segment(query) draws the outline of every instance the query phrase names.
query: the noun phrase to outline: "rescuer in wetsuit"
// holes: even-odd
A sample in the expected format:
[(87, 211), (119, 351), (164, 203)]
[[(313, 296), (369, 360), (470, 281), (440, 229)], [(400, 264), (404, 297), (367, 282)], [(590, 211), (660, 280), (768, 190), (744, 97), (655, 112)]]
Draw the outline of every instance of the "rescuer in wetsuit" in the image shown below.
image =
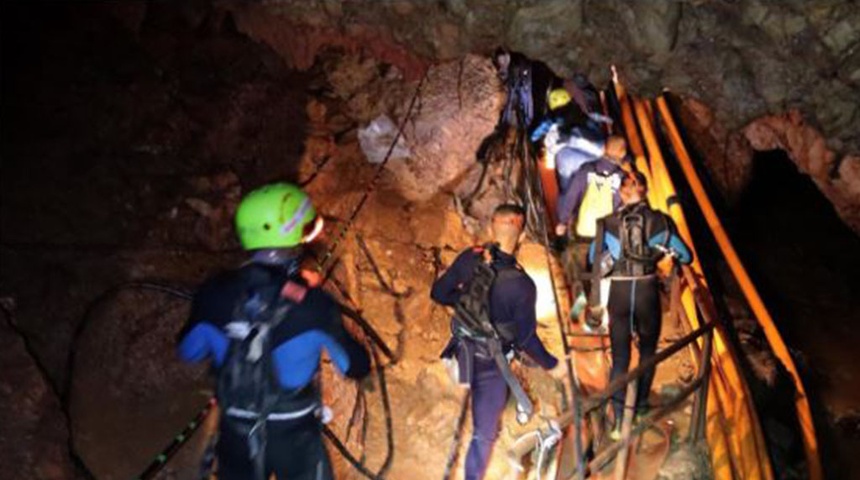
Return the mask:
[[(536, 333), (536, 285), (518, 263), (514, 255), (524, 231), (525, 211), (516, 205), (500, 205), (494, 212), (491, 226), (494, 243), (484, 247), (474, 247), (462, 252), (447, 271), (433, 285), (430, 298), (443, 305), (455, 307), (466, 290), (478, 262), (490, 261), (497, 274), (488, 299), (490, 318), (503, 340), (505, 353), (523, 352), (545, 369), (553, 369), (552, 376), (559, 377), (565, 373), (564, 365), (548, 352)], [(477, 341), (471, 339), (461, 330), (456, 318), (452, 320), (453, 337), (443, 352), (443, 358), (456, 357), (460, 368), (460, 382), (469, 384), (472, 392), (473, 435), (466, 459), (465, 480), (478, 480), (483, 478), (498, 431), (500, 419), (508, 397), (508, 386), (499, 367)]]
[[(625, 140), (619, 136), (611, 136), (606, 142), (604, 154), (597, 160), (583, 165), (573, 177), (568, 188), (560, 193), (557, 209), (558, 223), (555, 228), (558, 243), (556, 249), (563, 250), (562, 261), (569, 285), (573, 287), (575, 301), (571, 313), (571, 318), (577, 318), (584, 309), (589, 288), (599, 288), (599, 281), (589, 281), (587, 271), (587, 250), (596, 233), (596, 223), (598, 219), (614, 212), (622, 204), (618, 191), (624, 172), (622, 166), (628, 160)], [(590, 317), (586, 317), (586, 325), (590, 321)]]
[[(610, 275), (611, 283), (607, 305), (612, 359), (610, 382), (627, 373), (630, 361), (633, 332), (639, 336), (639, 363), (644, 362), (655, 354), (661, 328), (661, 310), (658, 278), (656, 273), (657, 263), (664, 255), (673, 255), (680, 263), (689, 264), (692, 259), (689, 249), (677, 235), (675, 224), (669, 216), (650, 207), (646, 199), (647, 184), (643, 174), (635, 170), (624, 175), (619, 192), (623, 205), (617, 212), (600, 220), (602, 233), (591, 245), (589, 255), (591, 262), (607, 262), (612, 266), (602, 273)], [(639, 380), (635, 407), (641, 412), (645, 409), (655, 370), (651, 368)], [(616, 424), (610, 434), (613, 439), (619, 438), (621, 421), (623, 414), (625, 389), (621, 389), (613, 397), (612, 401)]]
[(560, 192), (566, 192), (576, 172), (584, 165), (598, 159), (604, 154), (606, 137), (599, 127), (593, 128), (589, 126), (589, 118), (573, 100), (567, 90), (560, 88), (551, 91), (548, 96), (548, 106), (550, 110), (547, 116), (532, 133), (530, 138), (533, 143), (542, 139), (547, 160), (554, 160), (555, 169)]
[[(315, 379), (323, 349), (341, 374), (358, 380), (369, 373), (369, 356), (363, 347), (344, 330), (337, 302), (321, 289), (310, 286), (304, 279), (299, 265), (303, 245), (313, 240), (321, 230), (322, 223), (305, 192), (293, 184), (279, 183), (265, 186), (245, 195), (236, 212), (236, 227), (242, 246), (252, 254), (248, 262), (239, 268), (216, 275), (206, 281), (194, 296), (189, 322), (181, 332), (178, 350), (183, 361), (195, 362), (211, 359), (217, 373), (219, 405), (222, 409), (216, 453), (218, 460), (218, 477), (223, 480), (284, 479), (324, 480), (333, 478), (331, 466), (321, 436), (320, 418), (322, 407)], [(244, 375), (235, 366), (251, 354), (238, 349), (249, 343), (261, 352), (252, 363), (261, 375)], [(254, 320), (276, 308), (283, 308), (282, 321), (265, 325)], [(249, 406), (242, 405), (254, 393)], [(260, 396), (273, 400), (259, 401)]]

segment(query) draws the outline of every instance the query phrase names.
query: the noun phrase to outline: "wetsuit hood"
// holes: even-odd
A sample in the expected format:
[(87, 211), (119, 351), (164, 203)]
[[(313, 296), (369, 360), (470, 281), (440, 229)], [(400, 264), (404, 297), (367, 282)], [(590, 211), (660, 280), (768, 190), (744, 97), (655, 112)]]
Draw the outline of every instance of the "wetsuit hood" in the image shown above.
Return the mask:
[(272, 249), (261, 249), (254, 252), (250, 260), (250, 263), (281, 269), (286, 274), (291, 277), (298, 275), (300, 267), (300, 263), (302, 250), (299, 248), (274, 248)]

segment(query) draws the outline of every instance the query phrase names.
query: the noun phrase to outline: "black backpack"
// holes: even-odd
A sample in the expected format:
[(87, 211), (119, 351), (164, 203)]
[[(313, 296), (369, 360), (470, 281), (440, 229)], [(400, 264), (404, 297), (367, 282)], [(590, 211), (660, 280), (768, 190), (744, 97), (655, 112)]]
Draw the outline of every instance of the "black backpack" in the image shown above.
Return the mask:
[(274, 330), (282, 323), (293, 304), (281, 296), (282, 285), (270, 280), (264, 284), (249, 286), (237, 302), (231, 322), (225, 327), (230, 341), (225, 359), (217, 373), (217, 397), (222, 413), (222, 422), (226, 421), (237, 433), (247, 436), (250, 457), (258, 468), (258, 478), (263, 478), (266, 438), (266, 419), (282, 398), (291, 395), (278, 386), (272, 356)]
[(457, 326), (461, 329), (461, 333), (468, 337), (483, 339), (497, 336), (506, 345), (512, 344), (515, 340), (516, 332), (516, 325), (502, 325), (494, 323), (489, 313), (490, 296), (493, 285), (498, 282), (503, 282), (523, 275), (522, 268), (518, 264), (502, 267), (497, 266), (485, 261), (484, 255), (488, 253), (492, 247), (484, 246), (478, 252), (483, 257), (476, 264), (465, 290), (459, 298), (455, 309), (458, 322)]
[(492, 246), (485, 246), (476, 251), (482, 256), (476, 263), (465, 291), (460, 297), (455, 307), (455, 335), (468, 338), (476, 343), (476, 348), (493, 359), (517, 402), (517, 421), (521, 424), (526, 423), (534, 410), (533, 404), (512, 372), (504, 351), (505, 346), (514, 344), (516, 339), (516, 325), (512, 323), (507, 325), (494, 323), (489, 312), (490, 295), (494, 283), (504, 281), (524, 275), (519, 264), (499, 268), (492, 264)]
[[(622, 256), (627, 268), (627, 275), (639, 276), (652, 273), (656, 263), (663, 254), (660, 250), (649, 245), (649, 233), (653, 231), (651, 216), (643, 213), (641, 208), (637, 208), (622, 215), (619, 231)], [(658, 214), (665, 222), (666, 239), (664, 243), (668, 243), (669, 226), (665, 216)]]

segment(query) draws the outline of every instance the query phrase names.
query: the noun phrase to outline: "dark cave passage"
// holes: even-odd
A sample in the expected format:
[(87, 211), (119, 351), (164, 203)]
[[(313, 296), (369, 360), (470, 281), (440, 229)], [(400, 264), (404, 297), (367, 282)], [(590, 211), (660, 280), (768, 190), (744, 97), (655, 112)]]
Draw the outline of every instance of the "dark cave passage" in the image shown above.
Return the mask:
[[(783, 150), (760, 152), (755, 156), (752, 181), (736, 206), (730, 211), (726, 223), (736, 247), (788, 345), (796, 351), (796, 360), (805, 372), (808, 386), (835, 427), (836, 446), (843, 460), (851, 464), (852, 454), (860, 445), (857, 430), (857, 417), (860, 410), (860, 385), (854, 365), (860, 364), (860, 329), (860, 298), (857, 287), (860, 276), (860, 238), (839, 219), (832, 207), (809, 177), (800, 172)], [(849, 472), (844, 478), (852, 478)]]

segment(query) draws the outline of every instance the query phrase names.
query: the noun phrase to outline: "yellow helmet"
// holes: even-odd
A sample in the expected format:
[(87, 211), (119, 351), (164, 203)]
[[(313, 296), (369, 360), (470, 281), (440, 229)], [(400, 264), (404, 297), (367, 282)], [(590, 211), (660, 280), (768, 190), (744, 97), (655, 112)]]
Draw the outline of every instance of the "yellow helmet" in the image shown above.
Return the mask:
[(553, 89), (549, 94), (548, 103), (550, 110), (555, 110), (566, 105), (570, 103), (571, 97), (567, 90), (563, 88)]

